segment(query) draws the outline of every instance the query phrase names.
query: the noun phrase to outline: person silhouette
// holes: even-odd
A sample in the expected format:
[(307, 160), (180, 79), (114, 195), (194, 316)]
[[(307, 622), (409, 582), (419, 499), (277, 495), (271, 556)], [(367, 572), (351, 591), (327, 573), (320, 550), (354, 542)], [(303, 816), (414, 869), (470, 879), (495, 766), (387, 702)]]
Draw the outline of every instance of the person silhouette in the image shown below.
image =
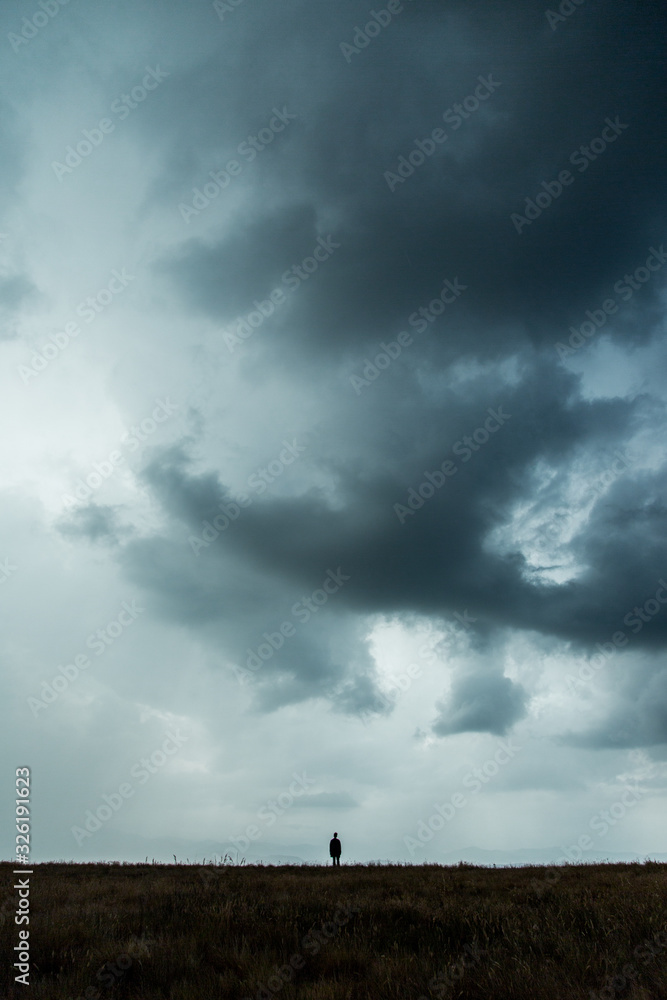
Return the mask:
[(334, 832), (333, 838), (330, 842), (329, 849), (334, 866), (340, 866), (341, 844), (340, 840), (338, 838), (337, 832)]

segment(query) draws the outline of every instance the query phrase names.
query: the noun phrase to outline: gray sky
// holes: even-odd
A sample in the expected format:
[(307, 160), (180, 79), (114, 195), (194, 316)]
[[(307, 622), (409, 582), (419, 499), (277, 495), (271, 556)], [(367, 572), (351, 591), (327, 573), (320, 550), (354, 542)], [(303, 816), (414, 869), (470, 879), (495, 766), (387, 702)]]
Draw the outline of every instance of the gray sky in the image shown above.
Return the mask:
[(665, 509), (665, 404), (664, 33), (658, 6), (644, 2), (539, 4), (406, 0), (370, 9), (352, 1), (115, 2), (3, 4), (0, 314), (2, 402), (0, 525), (4, 809), (12, 811), (14, 768), (32, 768), (33, 859), (197, 857), (234, 848), (249, 857), (323, 859), (335, 829), (346, 859), (443, 860), (477, 847), (491, 860), (557, 856), (574, 844), (586, 859), (663, 851), (667, 762), (667, 538)]

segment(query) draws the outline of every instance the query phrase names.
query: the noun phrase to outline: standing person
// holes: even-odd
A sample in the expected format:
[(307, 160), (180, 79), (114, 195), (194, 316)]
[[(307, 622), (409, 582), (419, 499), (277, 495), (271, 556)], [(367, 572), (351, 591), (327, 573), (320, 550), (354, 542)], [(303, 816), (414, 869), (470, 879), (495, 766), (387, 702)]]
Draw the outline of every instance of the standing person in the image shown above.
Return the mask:
[(340, 866), (341, 845), (341, 841), (338, 839), (337, 832), (334, 832), (333, 838), (330, 842), (329, 849), (333, 862), (333, 866)]

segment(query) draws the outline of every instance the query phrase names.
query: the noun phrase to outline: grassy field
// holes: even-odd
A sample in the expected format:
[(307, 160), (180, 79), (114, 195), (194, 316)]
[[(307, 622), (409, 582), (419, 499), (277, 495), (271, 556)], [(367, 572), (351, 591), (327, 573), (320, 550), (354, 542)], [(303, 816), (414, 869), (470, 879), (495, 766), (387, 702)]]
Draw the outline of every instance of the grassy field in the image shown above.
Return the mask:
[(644, 864), (574, 865), (556, 868), (502, 868), (374, 865), (286, 867), (98, 864), (45, 864), (32, 866), (30, 926), (31, 986), (16, 985), (9, 957), (18, 940), (11, 864), (2, 864), (0, 997), (80, 1000), (256, 998), (350, 1000), (481, 998), (667, 1000), (667, 865), (648, 861)]

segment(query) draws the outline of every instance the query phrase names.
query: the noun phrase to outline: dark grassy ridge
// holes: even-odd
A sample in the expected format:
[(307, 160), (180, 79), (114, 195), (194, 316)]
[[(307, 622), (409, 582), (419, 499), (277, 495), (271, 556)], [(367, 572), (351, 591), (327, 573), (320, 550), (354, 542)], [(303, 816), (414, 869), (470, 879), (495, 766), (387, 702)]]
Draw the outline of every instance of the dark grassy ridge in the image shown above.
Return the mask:
[(14, 983), (12, 948), (18, 942), (11, 864), (2, 864), (0, 907), (1, 998), (115, 1000), (119, 998), (189, 1000), (250, 997), (321, 1000), (420, 1000), (515, 998), (519, 1000), (590, 1000), (591, 994), (601, 1000), (667, 1000), (667, 864), (643, 863), (492, 869), (469, 866), (258, 866), (199, 867), (194, 865), (44, 864), (32, 866), (30, 927), (31, 986)]

